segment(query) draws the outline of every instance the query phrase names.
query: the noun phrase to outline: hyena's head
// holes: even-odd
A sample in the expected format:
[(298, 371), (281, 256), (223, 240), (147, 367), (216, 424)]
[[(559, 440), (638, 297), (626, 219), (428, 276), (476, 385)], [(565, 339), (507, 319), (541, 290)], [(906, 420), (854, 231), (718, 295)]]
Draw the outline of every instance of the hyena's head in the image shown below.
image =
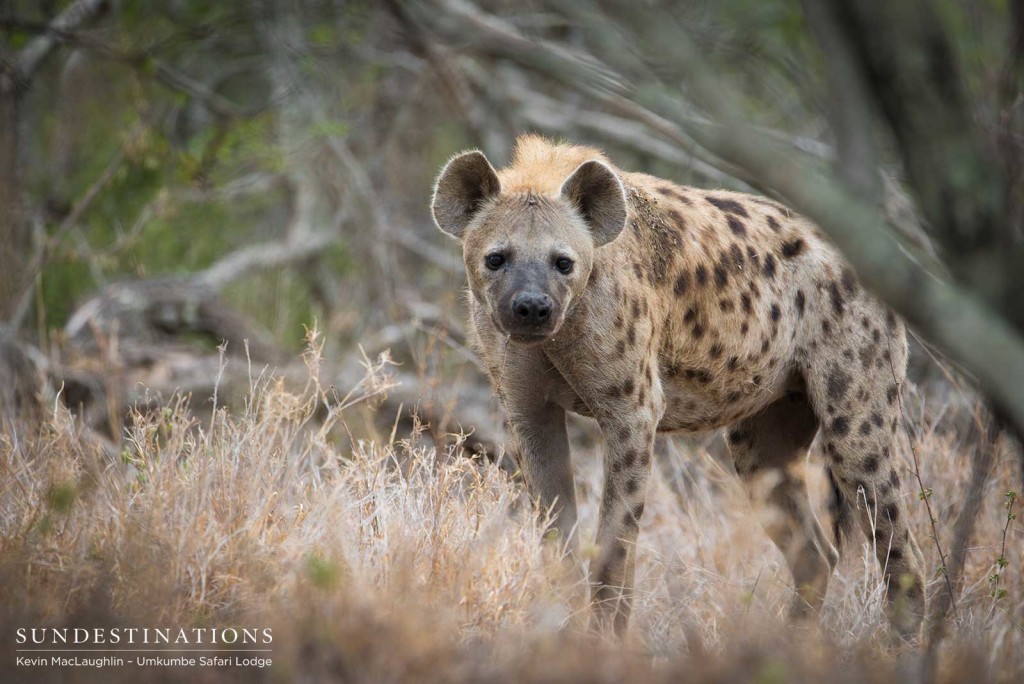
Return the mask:
[(461, 241), (472, 296), (486, 309), (495, 325), (517, 343), (532, 344), (541, 342), (557, 332), (574, 302), (578, 300), (587, 284), (593, 264), (595, 250), (617, 237), (626, 221), (626, 199), (622, 183), (611, 168), (599, 160), (585, 161), (566, 177), (557, 194), (503, 192), (498, 175), (481, 151), (470, 151), (454, 157), (443, 169), (436, 184), (432, 206), (433, 216), (440, 229)]

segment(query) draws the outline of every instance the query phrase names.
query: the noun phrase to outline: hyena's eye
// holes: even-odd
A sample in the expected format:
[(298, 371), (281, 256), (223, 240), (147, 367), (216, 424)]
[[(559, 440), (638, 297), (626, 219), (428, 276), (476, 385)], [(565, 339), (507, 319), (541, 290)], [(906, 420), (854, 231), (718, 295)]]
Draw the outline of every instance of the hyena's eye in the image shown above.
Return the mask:
[(574, 264), (573, 260), (567, 257), (560, 257), (555, 260), (555, 267), (563, 274), (568, 274), (572, 272)]
[(485, 257), (485, 264), (490, 270), (495, 271), (499, 269), (504, 263), (506, 259), (504, 255), (499, 253), (491, 253)]

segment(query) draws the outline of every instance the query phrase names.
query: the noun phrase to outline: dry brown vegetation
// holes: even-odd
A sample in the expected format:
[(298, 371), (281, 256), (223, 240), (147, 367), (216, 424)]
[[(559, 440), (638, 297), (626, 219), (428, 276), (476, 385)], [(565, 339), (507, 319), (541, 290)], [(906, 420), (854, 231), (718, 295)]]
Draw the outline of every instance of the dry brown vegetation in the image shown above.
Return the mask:
[[(881, 610), (883, 583), (867, 543), (858, 538), (833, 578), (824, 612), (814, 624), (787, 625), (783, 617), (792, 585), (781, 556), (760, 529), (731, 471), (701, 446), (676, 450), (661, 459), (653, 479), (640, 537), (635, 618), (626, 644), (598, 643), (586, 635), (585, 585), (543, 536), (543, 513), (530, 508), (519, 485), (500, 468), (412, 440), (335, 439), (361, 430), (358, 405), (375, 401), (390, 388), (386, 360), (370, 365), (367, 379), (345, 401), (316, 381), (317, 345), (305, 356), (312, 377), (304, 390), (290, 391), (269, 372), (254, 368), (251, 392), (240, 412), (179, 401), (132, 418), (118, 462), (83, 437), (80, 425), (59, 401), (39, 424), (23, 425), (0, 436), (0, 522), (5, 532), (0, 553), (4, 634), (16, 626), (201, 625), (272, 626), (274, 667), (256, 674), (264, 680), (425, 681), (668, 681), (684, 677), (702, 681), (890, 681), (915, 676), (921, 664), (917, 649), (893, 642)], [(1006, 492), (1014, 488), (1015, 456), (1003, 447), (989, 476), (957, 601), (939, 655), (937, 681), (1017, 681), (1024, 670), (1024, 600), (1021, 591), (1024, 546), (1019, 522), (1007, 521)], [(914, 391), (907, 408), (921, 471), (945, 552), (970, 472), (962, 437), (967, 398), (954, 393), (937, 403)], [(593, 538), (601, 469), (593, 425), (575, 424), (583, 538)], [(909, 505), (930, 569), (941, 567), (921, 498)], [(252, 678), (253, 672), (231, 669), (154, 671), (166, 679)], [(136, 679), (139, 669), (61, 670), (68, 679)], [(938, 571), (928, 585), (932, 598), (946, 589)], [(907, 481), (913, 480), (911, 450), (901, 453)], [(43, 674), (20, 668), (7, 674), (20, 680)], [(807, 467), (818, 470), (816, 453)]]

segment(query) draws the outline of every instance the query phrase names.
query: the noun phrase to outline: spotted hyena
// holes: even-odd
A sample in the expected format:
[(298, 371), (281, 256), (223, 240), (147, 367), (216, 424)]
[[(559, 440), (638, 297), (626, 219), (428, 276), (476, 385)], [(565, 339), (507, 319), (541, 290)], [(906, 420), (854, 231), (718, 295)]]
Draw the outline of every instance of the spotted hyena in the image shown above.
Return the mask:
[(797, 587), (792, 613), (812, 612), (821, 605), (838, 554), (813, 513), (802, 471), (808, 449), (819, 430), (834, 494), (837, 543), (845, 512), (855, 508), (863, 529), (872, 538), (887, 581), (889, 617), (902, 633), (915, 634), (925, 607), (921, 554), (910, 530), (894, 452), (907, 349), (903, 323), (860, 286), (854, 273), (816, 227), (776, 202), (744, 194), (682, 187), (652, 176), (615, 169), (599, 151), (529, 136), (518, 139), (512, 164), (498, 172), (478, 150), (455, 156), (441, 171), (431, 207), (439, 228), (462, 241), (470, 292), (471, 326), (475, 343), (508, 416), (512, 449), (519, 458), (528, 488), (541, 506), (556, 510), (556, 526), (575, 549), (577, 513), (565, 414), (570, 411), (597, 419), (607, 445), (595, 560), (591, 564), (592, 597), (598, 624), (621, 633), (628, 623), (635, 549), (656, 432), (693, 432), (725, 427), (735, 468), (760, 512), (765, 529), (784, 555)]

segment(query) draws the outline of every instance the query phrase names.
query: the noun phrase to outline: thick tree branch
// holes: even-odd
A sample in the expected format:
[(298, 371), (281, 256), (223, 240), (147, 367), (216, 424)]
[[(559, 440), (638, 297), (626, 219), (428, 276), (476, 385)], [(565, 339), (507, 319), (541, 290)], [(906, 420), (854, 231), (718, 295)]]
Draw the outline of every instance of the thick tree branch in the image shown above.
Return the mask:
[(222, 257), (208, 268), (195, 275), (192, 279), (197, 285), (219, 291), (227, 284), (241, 277), (252, 274), (253, 270), (262, 270), (297, 264), (321, 255), (325, 249), (338, 242), (338, 231), (310, 231), (299, 238), (270, 242), (241, 248)]
[(12, 88), (24, 87), (32, 78), (45, 60), (63, 41), (65, 35), (79, 29), (98, 18), (108, 8), (108, 0), (76, 0), (55, 18), (44, 33), (34, 38), (20, 51), (14, 64), (14, 70), (9, 84), (0, 79), (0, 94), (9, 93)]
[(1024, 258), (1010, 229), (1003, 223), (1004, 177), (993, 146), (976, 124), (955, 53), (933, 3), (921, 0), (879, 3), (867, 0), (831, 0), (829, 5), (850, 46), (854, 47), (859, 72), (893, 133), (918, 204), (936, 241), (942, 246), (954, 275), (1003, 312), (1017, 327), (1024, 331), (1024, 314), (1019, 305), (1024, 283), (1019, 275), (1024, 269)]
[(849, 38), (843, 31), (838, 18), (828, 4), (812, 0), (803, 0), (805, 14), (820, 46), (828, 75), (829, 99), (827, 111), (837, 143), (839, 174), (854, 191), (869, 201), (875, 199), (880, 191), (879, 164), (873, 124), (875, 116), (867, 89), (855, 59), (855, 47), (850, 45)]

